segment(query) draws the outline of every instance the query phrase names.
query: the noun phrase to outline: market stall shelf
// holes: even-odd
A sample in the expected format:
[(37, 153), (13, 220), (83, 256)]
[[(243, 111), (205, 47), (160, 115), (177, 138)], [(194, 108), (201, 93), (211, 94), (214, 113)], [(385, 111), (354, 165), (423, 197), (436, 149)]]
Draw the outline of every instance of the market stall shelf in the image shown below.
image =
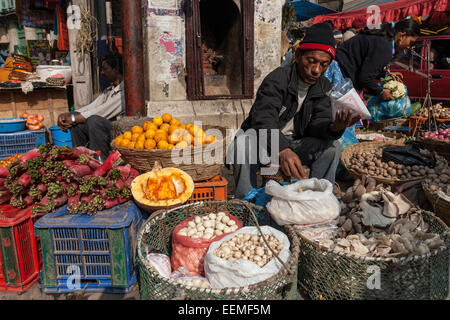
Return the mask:
[(38, 254), (31, 216), (31, 208), (25, 209), (17, 209), (7, 205), (0, 205), (0, 212), (0, 291), (13, 292), (22, 292), (30, 288), (39, 278), (39, 269)]
[[(177, 282), (177, 279), (172, 279), (163, 278), (152, 266), (146, 256), (147, 253), (156, 252), (171, 255), (172, 231), (182, 221), (190, 217), (201, 216), (211, 212), (226, 211), (243, 222), (244, 226), (254, 226), (257, 222), (253, 212), (257, 207), (250, 203), (238, 200), (212, 201), (188, 204), (174, 209), (156, 211), (142, 226), (137, 237), (138, 262), (140, 274), (140, 284), (141, 300), (164, 300), (180, 298), (199, 300), (215, 299), (224, 300), (236, 299), (237, 300), (274, 299), (278, 300), (297, 299), (297, 273), (298, 241), (295, 232), (291, 226), (286, 226), (285, 230), (291, 243), (291, 255), (286, 264), (277, 274), (266, 280), (246, 287), (217, 289), (188, 287)], [(263, 207), (257, 209), (265, 211)]]
[(65, 87), (50, 87), (45, 87), (35, 88), (33, 91), (26, 94), (22, 92), (21, 88), (0, 88), (0, 118), (15, 118), (24, 112), (35, 113), (42, 115), (44, 118), (43, 125), (48, 128), (49, 127), (57, 124), (58, 115), (69, 111), (66, 91)]
[[(420, 300), (427, 300), (446, 299), (449, 292), (449, 263), (450, 251), (448, 235), (449, 230), (441, 220), (430, 212), (422, 212), (423, 220), (428, 224), (431, 232), (443, 236), (446, 240), (446, 245), (424, 255), (414, 255), (404, 258), (375, 258), (353, 254), (342, 251), (327, 249), (299, 234), (300, 250), (299, 260), (298, 281), (299, 288), (303, 289), (312, 299), (337, 300), (366, 300), (370, 299), (399, 300), (413, 299)], [(376, 287), (370, 277), (374, 275), (374, 271), (378, 274), (380, 287)]]
[[(107, 210), (100, 211), (94, 216), (82, 214), (70, 215), (66, 206), (53, 213), (48, 214), (36, 222), (35, 228), (40, 238), (43, 258), (43, 266), (41, 278), (42, 291), (46, 293), (91, 292), (118, 293), (126, 293), (132, 291), (136, 283), (135, 251), (136, 235), (142, 223), (142, 216), (139, 209), (130, 201)], [(79, 287), (75, 280), (72, 284), (73, 274), (78, 274), (80, 278)]]

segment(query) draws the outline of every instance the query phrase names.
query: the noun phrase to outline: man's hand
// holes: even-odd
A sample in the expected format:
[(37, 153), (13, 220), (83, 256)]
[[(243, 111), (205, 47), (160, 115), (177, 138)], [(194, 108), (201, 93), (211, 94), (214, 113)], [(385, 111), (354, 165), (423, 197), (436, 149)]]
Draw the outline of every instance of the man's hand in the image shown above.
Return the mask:
[(72, 123), (71, 114), (69, 113), (65, 113), (59, 115), (57, 124), (60, 129), (65, 132), (72, 127)]
[(279, 153), (280, 163), (281, 167), (283, 171), (287, 176), (292, 177), (299, 180), (308, 178), (305, 173), (300, 160), (297, 154), (289, 148), (286, 148)]
[(381, 99), (385, 101), (391, 100), (395, 100), (395, 98), (392, 94), (390, 90), (386, 89), (385, 88), (381, 96)]
[(337, 111), (334, 123), (331, 124), (330, 129), (331, 131), (335, 132), (339, 132), (345, 130), (346, 128), (351, 126), (361, 120), (361, 115), (357, 116), (358, 117), (353, 117), (353, 113), (352, 110), (347, 110), (343, 109)]

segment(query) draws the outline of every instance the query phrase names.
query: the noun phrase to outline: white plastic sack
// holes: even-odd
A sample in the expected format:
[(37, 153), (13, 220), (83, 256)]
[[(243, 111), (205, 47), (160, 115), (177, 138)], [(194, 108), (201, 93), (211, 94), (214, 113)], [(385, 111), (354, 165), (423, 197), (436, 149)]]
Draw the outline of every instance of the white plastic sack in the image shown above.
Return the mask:
[(333, 121), (335, 120), (336, 112), (343, 109), (348, 110), (353, 110), (353, 117), (357, 117), (361, 114), (363, 119), (371, 119), (371, 115), (369, 111), (364, 103), (354, 88), (353, 88), (337, 100), (331, 96), (332, 109)]
[[(299, 181), (293, 184), (283, 186), (272, 180), (267, 183), (265, 189), (266, 194), (271, 195), (272, 199), (266, 206), (267, 210), (279, 226), (289, 224), (305, 224), (322, 223), (337, 218), (340, 213), (340, 204), (333, 192), (333, 187), (329, 180), (313, 178)], [(297, 192), (301, 188), (303, 192)]]
[[(283, 266), (274, 256), (264, 267), (260, 267), (255, 263), (245, 259), (227, 260), (217, 257), (214, 253), (222, 243), (228, 241), (238, 234), (242, 234), (261, 235), (256, 227), (243, 227), (237, 231), (211, 244), (205, 257), (204, 264), (206, 277), (209, 281), (212, 288), (217, 289), (238, 287), (247, 286), (266, 280), (281, 271)], [(283, 262), (287, 264), (290, 258), (290, 243), (288, 237), (283, 233), (269, 226), (262, 226), (261, 230), (264, 235), (271, 235), (275, 237), (283, 244), (283, 248), (278, 255)]]
[(156, 253), (149, 253), (146, 258), (150, 263), (162, 277), (166, 278), (170, 278), (172, 270), (171, 265), (170, 259), (167, 255)]

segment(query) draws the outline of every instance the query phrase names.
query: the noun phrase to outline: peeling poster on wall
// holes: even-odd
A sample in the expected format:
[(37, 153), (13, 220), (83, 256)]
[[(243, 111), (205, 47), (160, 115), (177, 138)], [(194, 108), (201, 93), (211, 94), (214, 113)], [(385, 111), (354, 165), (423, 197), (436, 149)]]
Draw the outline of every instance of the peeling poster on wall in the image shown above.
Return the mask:
[(149, 0), (149, 7), (152, 8), (158, 8), (173, 9), (177, 9), (178, 7), (178, 0)]

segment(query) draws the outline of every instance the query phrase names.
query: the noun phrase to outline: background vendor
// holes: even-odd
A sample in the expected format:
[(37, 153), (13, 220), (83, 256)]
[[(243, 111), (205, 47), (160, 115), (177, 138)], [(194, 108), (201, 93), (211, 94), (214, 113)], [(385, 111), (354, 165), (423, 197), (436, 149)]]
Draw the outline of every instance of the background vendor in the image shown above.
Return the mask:
[(111, 122), (119, 115), (125, 113), (125, 102), (123, 76), (123, 71), (122, 56), (117, 53), (109, 53), (102, 61), (101, 73), (111, 85), (91, 103), (81, 108), (75, 112), (61, 114), (58, 118), (58, 124), (59, 128), (65, 131), (70, 128), (74, 147), (79, 146), (85, 146), (95, 151), (100, 150), (102, 154), (102, 160), (105, 160), (111, 150), (110, 144), (111, 140)]
[[(275, 69), (264, 80), (259, 88), (249, 116), (242, 125), (244, 132), (249, 129), (274, 129), (279, 130), (278, 149), (270, 150), (271, 142), (268, 138), (267, 147), (268, 152), (279, 152), (279, 166), (287, 176), (297, 179), (307, 178), (302, 165), (307, 165), (311, 167), (310, 176), (321, 179), (326, 179), (334, 183), (336, 170), (340, 157), (340, 145), (338, 140), (346, 128), (360, 120), (359, 116), (353, 117), (351, 113), (345, 111), (336, 115), (335, 122), (333, 119), (331, 101), (327, 94), (331, 89), (331, 84), (323, 75), (335, 56), (335, 41), (330, 24), (322, 23), (311, 26), (295, 53), (295, 63)], [(255, 152), (258, 145), (253, 145), (251, 141), (245, 146), (246, 150), (237, 150), (241, 145), (235, 141), (241, 137), (237, 136), (229, 151), (228, 157), (234, 156), (233, 168), (236, 185), (236, 197), (240, 198), (245, 197), (250, 190), (257, 187), (256, 174), (259, 164), (250, 164), (250, 155)], [(241, 157), (245, 157), (245, 161), (241, 161)]]

